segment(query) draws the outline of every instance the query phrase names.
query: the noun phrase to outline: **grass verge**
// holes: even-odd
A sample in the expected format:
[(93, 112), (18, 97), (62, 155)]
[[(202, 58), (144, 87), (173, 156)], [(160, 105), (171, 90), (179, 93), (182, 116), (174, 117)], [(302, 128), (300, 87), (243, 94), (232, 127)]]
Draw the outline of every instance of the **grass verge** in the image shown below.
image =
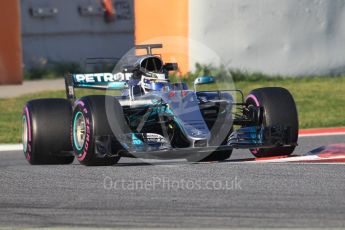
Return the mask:
[[(293, 95), (298, 106), (300, 128), (332, 127), (345, 126), (345, 76), (341, 77), (318, 77), (287, 79), (280, 78), (276, 79), (260, 78), (253, 80), (248, 80), (240, 78), (236, 80), (236, 88), (243, 90), (246, 96), (252, 89), (263, 87), (272, 86), (286, 87)], [(54, 98), (65, 97), (64, 91), (57, 91), (53, 92), (44, 92), (8, 99), (0, 99), (0, 143), (19, 143), (21, 140), (21, 114), (23, 106), (26, 101), (37, 98)], [(82, 91), (78, 93), (82, 95), (88, 94), (88, 91)]]

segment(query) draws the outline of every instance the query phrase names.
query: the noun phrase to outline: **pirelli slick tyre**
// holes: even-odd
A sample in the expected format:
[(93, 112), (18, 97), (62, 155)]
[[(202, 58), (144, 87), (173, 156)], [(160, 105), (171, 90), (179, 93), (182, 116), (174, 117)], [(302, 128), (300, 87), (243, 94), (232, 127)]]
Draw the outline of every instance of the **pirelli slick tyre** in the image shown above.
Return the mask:
[(29, 101), (24, 107), (22, 117), (22, 138), (24, 154), (27, 161), (33, 165), (58, 164), (69, 164), (73, 162), (74, 158), (72, 152), (72, 148), (69, 136), (70, 136), (70, 125), (72, 113), (72, 109), (70, 103), (64, 99), (40, 99)]
[[(233, 150), (234, 149), (230, 149), (226, 150), (217, 150), (213, 152), (209, 155), (200, 161), (201, 162), (219, 161), (224, 161), (230, 158), (232, 154)], [(233, 126), (229, 132), (229, 133), (223, 141), (221, 145), (226, 145), (227, 143), (228, 136), (233, 132)]]
[[(93, 96), (87, 96), (83, 97), (76, 102), (72, 118), (71, 133), (72, 144), (74, 153), (77, 159), (81, 164), (89, 166), (106, 166), (113, 165), (119, 161), (120, 157), (118, 156), (100, 156), (96, 154), (96, 137), (107, 137), (111, 136), (115, 138), (112, 128), (107, 115), (111, 114), (111, 118), (116, 124), (120, 124), (121, 133), (126, 127), (126, 121), (125, 121), (122, 108), (119, 102), (114, 98), (110, 96), (98, 95)], [(120, 147), (116, 152), (121, 151)], [(107, 109), (105, 105), (109, 106)]]
[[(263, 114), (262, 123), (263, 127), (279, 125), (285, 126), (290, 128), (291, 134), (290, 139), (292, 144), (297, 143), (298, 139), (298, 116), (296, 107), (295, 102), (292, 96), (289, 91), (283, 88), (275, 87), (269, 87), (265, 88), (261, 88), (252, 90), (246, 99), (246, 103), (249, 107), (250, 105), (263, 107), (264, 112)], [(250, 150), (253, 155), (257, 157), (262, 157), (281, 156), (288, 155), (292, 154), (295, 148), (295, 145), (285, 147), (265, 148), (252, 149)]]
[(201, 162), (219, 161), (224, 161), (231, 157), (232, 151), (234, 150), (230, 149), (232, 150), (224, 150), (212, 152), (210, 155), (200, 161)]

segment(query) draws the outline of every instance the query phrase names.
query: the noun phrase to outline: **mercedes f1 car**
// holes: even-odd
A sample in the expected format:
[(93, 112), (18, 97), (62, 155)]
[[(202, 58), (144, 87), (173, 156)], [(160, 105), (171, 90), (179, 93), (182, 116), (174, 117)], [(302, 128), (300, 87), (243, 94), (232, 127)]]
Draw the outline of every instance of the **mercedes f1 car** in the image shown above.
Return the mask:
[[(159, 44), (138, 45), (136, 48), (146, 50), (146, 55), (135, 55), (120, 64), (120, 71), (109, 73), (67, 74), (65, 78), (67, 99), (40, 99), (28, 101), (23, 110), (22, 122), (23, 126), (23, 146), (25, 157), (30, 164), (70, 164), (76, 158), (83, 165), (112, 165), (118, 162), (121, 157), (130, 157), (156, 159), (185, 159), (192, 162), (203, 161), (222, 161), (228, 159), (234, 149), (248, 149), (257, 157), (288, 155), (294, 151), (298, 137), (298, 116), (294, 100), (290, 93), (284, 88), (273, 87), (253, 89), (246, 98), (240, 90), (221, 90), (197, 91), (197, 85), (214, 83), (217, 79), (211, 76), (201, 76), (195, 79), (193, 88), (182, 82), (172, 82), (169, 78), (169, 73), (178, 69), (178, 63), (164, 63), (160, 55), (154, 55), (151, 49), (163, 47)], [(103, 95), (91, 95), (77, 98), (74, 90), (78, 88), (107, 90)], [(240, 102), (235, 101), (234, 94), (240, 95)], [(120, 93), (116, 95), (111, 94), (115, 91)]]

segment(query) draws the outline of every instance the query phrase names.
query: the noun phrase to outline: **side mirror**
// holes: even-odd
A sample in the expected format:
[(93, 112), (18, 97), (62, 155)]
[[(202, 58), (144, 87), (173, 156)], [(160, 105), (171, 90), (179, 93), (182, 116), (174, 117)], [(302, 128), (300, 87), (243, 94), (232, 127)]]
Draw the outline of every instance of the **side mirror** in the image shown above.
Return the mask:
[(178, 63), (167, 63), (162, 67), (167, 71), (173, 71), (178, 70)]
[(210, 76), (201, 76), (203, 77), (199, 77), (195, 79), (194, 84), (194, 85), (209, 84), (214, 83), (215, 81), (214, 77)]
[(199, 77), (195, 79), (194, 84), (194, 91), (196, 91), (196, 85), (206, 84), (210, 84), (215, 82), (215, 81), (214, 77), (210, 76), (201, 76), (203, 77)]

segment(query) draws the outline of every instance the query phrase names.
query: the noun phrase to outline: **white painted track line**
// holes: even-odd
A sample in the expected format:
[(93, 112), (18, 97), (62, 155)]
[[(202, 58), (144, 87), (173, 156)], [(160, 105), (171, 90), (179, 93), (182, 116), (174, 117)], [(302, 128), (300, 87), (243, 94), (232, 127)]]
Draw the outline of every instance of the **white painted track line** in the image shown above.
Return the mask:
[(23, 149), (23, 145), (21, 144), (1, 144), (0, 147), (0, 152), (11, 151), (18, 151)]

